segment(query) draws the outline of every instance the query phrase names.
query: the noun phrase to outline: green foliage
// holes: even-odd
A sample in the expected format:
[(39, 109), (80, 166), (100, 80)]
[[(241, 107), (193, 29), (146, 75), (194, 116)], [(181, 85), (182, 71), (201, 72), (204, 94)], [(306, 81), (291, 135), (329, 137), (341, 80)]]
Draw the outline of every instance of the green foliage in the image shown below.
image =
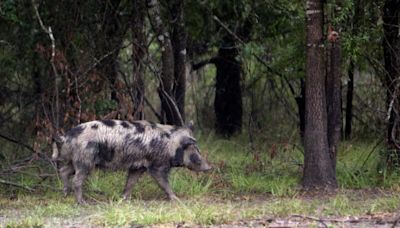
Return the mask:
[(17, 5), (16, 1), (12, 0), (4, 0), (0, 2), (0, 17), (8, 21), (16, 23), (16, 22), (20, 22), (17, 12), (18, 10), (16, 5)]
[(94, 105), (94, 110), (95, 110), (97, 115), (100, 116), (110, 113), (112, 111), (117, 109), (117, 105), (118, 105), (116, 101), (112, 100), (97, 100), (95, 104)]

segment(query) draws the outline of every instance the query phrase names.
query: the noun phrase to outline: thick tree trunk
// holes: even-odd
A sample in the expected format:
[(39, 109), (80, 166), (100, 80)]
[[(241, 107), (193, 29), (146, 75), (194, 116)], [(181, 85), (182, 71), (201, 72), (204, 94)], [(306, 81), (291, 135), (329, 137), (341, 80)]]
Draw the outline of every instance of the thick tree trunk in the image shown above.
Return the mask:
[[(217, 72), (216, 73), (216, 78), (214, 108), (216, 117), (216, 121), (215, 125), (217, 133), (223, 136), (228, 137), (232, 136), (233, 134), (241, 131), (242, 119), (242, 98), (241, 94), (240, 81), (242, 70), (241, 63), (235, 59), (238, 53), (237, 48), (231, 48), (232, 45), (223, 44), (223, 45), (219, 50), (218, 56), (210, 60), (209, 63), (215, 64)], [(228, 46), (230, 47), (223, 47)]]
[[(331, 26), (329, 26), (328, 31), (328, 38), (330, 50), (330, 62), (329, 60), (330, 65), (326, 83), (327, 95), (327, 106), (328, 128), (328, 136), (329, 152), (335, 171), (336, 167), (337, 148), (341, 137), (342, 121), (342, 111), (341, 88), (342, 55), (341, 44), (338, 31), (341, 31), (340, 24), (335, 24), (336, 30)], [(336, 0), (335, 15), (339, 15), (342, 5), (340, 0)]]
[(138, 0), (133, 2), (133, 16), (131, 29), (132, 33), (132, 39), (133, 43), (132, 48), (132, 54), (133, 76), (133, 91), (134, 95), (133, 108), (133, 118), (140, 120), (144, 118), (143, 107), (144, 109), (144, 94), (145, 90), (144, 85), (144, 71), (145, 67), (143, 61), (146, 51), (146, 45), (145, 22), (145, 11), (146, 9), (145, 0)]
[(158, 91), (161, 102), (161, 109), (164, 120), (165, 123), (169, 124), (180, 125), (184, 124), (178, 108), (175, 101), (173, 91), (173, 86), (175, 74), (174, 73), (175, 64), (174, 63), (174, 56), (170, 36), (168, 32), (164, 26), (162, 22), (159, 3), (157, 0), (147, 0), (147, 5), (149, 16), (150, 21), (157, 36), (157, 40), (159, 44), (160, 48), (162, 52), (162, 71)]
[(341, 52), (340, 41), (335, 41), (337, 42), (331, 44), (330, 57), (331, 58), (330, 65), (330, 70), (329, 74), (327, 78), (327, 105), (328, 127), (328, 134), (329, 152), (333, 163), (336, 167), (336, 163), (337, 147), (340, 139), (341, 133), (341, 71)]
[(387, 127), (387, 145), (388, 149), (387, 162), (389, 166), (400, 166), (400, 144), (397, 142), (400, 134), (400, 127), (399, 125), (400, 117), (396, 115), (400, 108), (399, 99), (398, 83), (397, 81), (400, 77), (400, 45), (399, 28), (400, 0), (387, 0), (384, 5), (383, 12), (384, 41), (383, 42), (384, 56), (386, 75), (387, 103), (387, 107), (389, 111), (389, 121)]
[(230, 49), (221, 47), (217, 56), (209, 60), (203, 61), (192, 66), (192, 70), (196, 70), (207, 64), (211, 63), (215, 65), (217, 70), (216, 77), (214, 108), (216, 119), (215, 127), (217, 133), (223, 136), (228, 137), (232, 136), (235, 133), (241, 131), (242, 119), (242, 98), (240, 85), (240, 81), (242, 70), (241, 63), (234, 58), (237, 54), (237, 49)]
[(305, 127), (304, 146), (305, 152), (303, 178), (302, 183), (304, 188), (335, 188), (337, 185), (334, 162), (329, 153), (327, 118), (327, 112), (325, 86), (324, 45), (322, 41), (324, 40), (323, 33), (323, 5), (321, 0), (308, 0), (306, 9), (307, 39), (307, 53), (306, 76), (306, 94)]
[(172, 34), (172, 42), (174, 57), (174, 79), (174, 97), (178, 107), (181, 116), (183, 121), (185, 121), (185, 103), (186, 81), (186, 55), (187, 35), (185, 30), (184, 19), (184, 0), (175, 0), (170, 2), (171, 4)]
[(346, 113), (345, 120), (345, 139), (347, 140), (351, 139), (352, 133), (352, 127), (353, 107), (353, 103), (354, 83), (354, 74), (355, 66), (354, 68), (354, 63), (351, 59), (350, 64), (350, 66), (348, 70), (348, 77), (349, 77), (347, 86), (346, 105), (346, 110), (345, 115)]

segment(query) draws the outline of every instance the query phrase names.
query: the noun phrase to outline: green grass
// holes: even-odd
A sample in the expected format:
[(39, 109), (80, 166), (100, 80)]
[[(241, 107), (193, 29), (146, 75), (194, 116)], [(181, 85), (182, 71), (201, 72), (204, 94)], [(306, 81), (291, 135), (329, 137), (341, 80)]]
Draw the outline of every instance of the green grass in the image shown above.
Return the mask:
[(33, 203), (26, 207), (22, 201), (15, 202), (1, 213), (12, 216), (16, 211), (9, 208), (18, 208), (18, 215), (14, 214), (15, 219), (8, 220), (6, 225), (28, 227), (53, 224), (61, 224), (61, 219), (66, 224), (89, 224), (105, 226), (115, 226), (119, 227), (137, 224), (145, 225), (156, 224), (176, 224), (180, 223), (205, 225), (226, 223), (241, 219), (248, 219), (266, 216), (284, 217), (295, 214), (299, 214), (323, 216), (353, 216), (384, 212), (394, 212), (399, 209), (400, 197), (395, 195), (363, 199), (356, 197), (354, 192), (347, 192), (343, 191), (334, 196), (314, 199), (298, 198), (255, 198), (251, 196), (243, 196), (239, 199), (227, 199), (223, 200), (213, 197), (207, 197), (169, 202), (161, 200), (133, 200), (129, 202), (119, 201), (100, 202), (93, 205), (77, 206), (69, 200), (49, 199), (45, 202), (34, 196), (24, 197), (24, 201), (31, 201)]
[[(301, 180), (302, 150), (290, 143), (268, 143), (260, 138), (256, 143), (255, 152), (251, 152), (243, 135), (238, 136), (232, 141), (217, 139), (210, 135), (200, 137), (200, 147), (205, 155), (215, 168), (213, 172), (196, 174), (185, 169), (174, 169), (169, 177), (172, 187), (181, 200), (177, 202), (165, 202), (165, 195), (148, 175), (144, 176), (135, 187), (132, 193), (132, 201), (126, 202), (121, 200), (121, 193), (125, 182), (126, 174), (122, 172), (97, 171), (92, 174), (86, 184), (84, 192), (91, 205), (77, 206), (72, 196), (62, 199), (62, 194), (49, 189), (33, 193), (28, 193), (20, 189), (0, 190), (0, 226), (21, 227), (34, 227), (73, 224), (90, 224), (104, 226), (128, 226), (138, 224), (146, 225), (155, 224), (200, 224), (204, 225), (225, 223), (238, 220), (269, 216), (277, 216), (281, 217), (297, 214), (320, 216), (337, 216), (362, 215), (373, 213), (393, 212), (400, 209), (400, 176), (395, 172), (379, 175), (380, 147), (374, 149), (376, 143), (345, 142), (341, 144), (337, 167), (337, 176), (340, 186), (337, 194), (328, 196), (304, 197), (299, 186)], [(26, 186), (34, 186), (38, 181), (27, 175), (20, 174), (16, 180)], [(61, 188), (61, 182), (55, 178), (43, 182), (47, 186)], [(6, 199), (10, 194), (17, 198), (12, 200)]]

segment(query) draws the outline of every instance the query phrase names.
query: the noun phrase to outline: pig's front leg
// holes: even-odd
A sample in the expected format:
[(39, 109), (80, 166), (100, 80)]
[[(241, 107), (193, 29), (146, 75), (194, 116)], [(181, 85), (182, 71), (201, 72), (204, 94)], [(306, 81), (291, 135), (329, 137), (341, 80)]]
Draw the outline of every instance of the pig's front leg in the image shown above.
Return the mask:
[(172, 190), (168, 180), (168, 176), (170, 169), (169, 167), (151, 167), (150, 169), (149, 167), (149, 172), (153, 178), (157, 181), (157, 182), (161, 189), (162, 188), (167, 195), (169, 200), (173, 201), (174, 200), (178, 200), (177, 196), (174, 194)]
[(128, 175), (125, 187), (123, 193), (123, 199), (126, 200), (130, 199), (130, 197), (132, 189), (137, 182), (138, 180), (146, 170), (146, 168), (141, 168), (139, 169), (131, 169), (128, 171)]

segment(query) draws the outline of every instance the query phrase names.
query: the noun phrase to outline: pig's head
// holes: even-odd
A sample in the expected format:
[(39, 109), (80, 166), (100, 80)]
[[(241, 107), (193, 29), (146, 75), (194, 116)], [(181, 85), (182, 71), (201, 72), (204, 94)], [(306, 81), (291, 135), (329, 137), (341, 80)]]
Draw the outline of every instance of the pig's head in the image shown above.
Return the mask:
[(191, 170), (198, 172), (205, 172), (211, 170), (212, 168), (208, 163), (201, 155), (195, 139), (189, 136), (186, 136), (182, 137), (179, 144), (180, 144), (179, 148), (176, 151), (174, 161), (176, 165), (174, 166), (181, 166), (186, 167)]

